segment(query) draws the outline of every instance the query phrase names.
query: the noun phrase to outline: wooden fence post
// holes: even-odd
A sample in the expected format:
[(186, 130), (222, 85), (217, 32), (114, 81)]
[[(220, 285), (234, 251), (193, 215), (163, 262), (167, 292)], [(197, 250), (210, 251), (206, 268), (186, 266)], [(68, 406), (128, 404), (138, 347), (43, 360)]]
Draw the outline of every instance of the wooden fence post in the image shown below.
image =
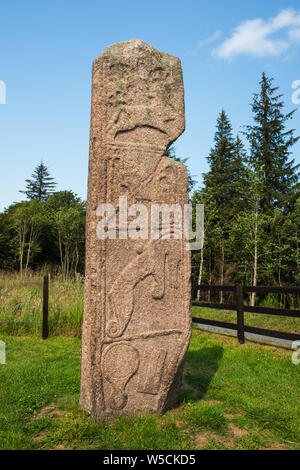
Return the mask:
[(243, 296), (243, 289), (242, 285), (238, 284), (236, 286), (236, 294), (237, 314), (237, 335), (239, 343), (244, 344), (245, 340), (244, 333), (244, 317)]
[(192, 292), (191, 297), (192, 295), (192, 302), (196, 297), (197, 299), (197, 293), (198, 291), (195, 285), (192, 285)]
[(42, 338), (47, 340), (48, 336), (48, 305), (49, 285), (49, 279), (48, 275), (44, 276), (43, 285), (43, 312), (42, 333)]

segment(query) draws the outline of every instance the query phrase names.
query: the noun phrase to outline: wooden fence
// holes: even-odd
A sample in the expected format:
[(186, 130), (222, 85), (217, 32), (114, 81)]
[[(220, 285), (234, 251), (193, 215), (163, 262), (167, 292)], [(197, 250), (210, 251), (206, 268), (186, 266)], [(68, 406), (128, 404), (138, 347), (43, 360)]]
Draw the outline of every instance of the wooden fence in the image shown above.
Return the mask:
[(233, 286), (226, 285), (222, 286), (212, 285), (199, 285), (193, 286), (193, 299), (197, 290), (204, 291), (214, 291), (233, 292), (235, 295), (235, 304), (213, 303), (192, 301), (192, 305), (195, 306), (226, 310), (232, 310), (237, 312), (237, 324), (194, 317), (192, 318), (193, 322), (208, 325), (237, 330), (237, 337), (239, 342), (243, 344), (245, 340), (245, 332), (293, 341), (300, 340), (300, 334), (289, 333), (280, 331), (247, 326), (244, 323), (244, 312), (248, 312), (260, 314), (277, 315), (300, 318), (300, 310), (293, 309), (261, 307), (257, 306), (252, 307), (244, 304), (244, 294), (250, 292), (261, 293), (300, 294), (300, 287), (259, 287), (243, 286), (239, 284)]
[[(259, 293), (300, 294), (300, 287), (259, 287), (243, 286), (239, 284), (233, 286), (226, 285), (222, 286), (214, 285), (199, 285), (193, 286), (192, 295), (193, 299), (197, 291), (220, 291), (233, 293), (235, 298), (235, 304), (229, 304), (192, 301), (192, 305), (202, 307), (226, 310), (232, 310), (237, 312), (237, 323), (232, 323), (195, 317), (192, 317), (193, 322), (229, 329), (237, 330), (237, 337), (239, 342), (243, 344), (245, 340), (245, 332), (293, 341), (300, 340), (300, 334), (289, 333), (285, 332), (248, 326), (244, 324), (244, 312), (248, 312), (260, 314), (275, 315), (279, 315), (289, 317), (300, 318), (300, 310), (281, 308), (273, 308), (256, 306), (252, 307), (244, 304), (244, 294), (251, 292)], [(43, 277), (43, 300), (42, 333), (42, 338), (47, 339), (49, 334), (48, 323), (48, 309), (49, 287), (49, 275)], [(41, 284), (34, 282), (34, 284)]]

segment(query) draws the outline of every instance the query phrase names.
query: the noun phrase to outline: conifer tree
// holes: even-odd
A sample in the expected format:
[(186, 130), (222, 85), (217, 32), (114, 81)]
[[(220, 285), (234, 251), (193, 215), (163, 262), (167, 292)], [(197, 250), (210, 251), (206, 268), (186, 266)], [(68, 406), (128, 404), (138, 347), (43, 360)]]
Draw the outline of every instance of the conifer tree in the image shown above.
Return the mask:
[(245, 170), (245, 166), (246, 152), (239, 136), (234, 139), (232, 132), (232, 127), (226, 112), (222, 110), (217, 120), (217, 127), (214, 139), (215, 143), (207, 159), (210, 166), (209, 171), (203, 175), (205, 187), (208, 191), (212, 200), (218, 208), (220, 222), (224, 227), (229, 220), (236, 212), (240, 210), (244, 204), (243, 199), (243, 195), (246, 191), (245, 184), (247, 180), (247, 174)]
[[(230, 228), (234, 220), (245, 205), (245, 199), (243, 196), (246, 190), (247, 175), (244, 164), (245, 152), (243, 145), (239, 137), (234, 139), (232, 132), (232, 127), (226, 112), (222, 110), (217, 120), (216, 132), (214, 139), (215, 143), (207, 159), (210, 166), (209, 171), (203, 175), (205, 187), (203, 193), (205, 200), (205, 207), (213, 208), (213, 216), (210, 221), (215, 233), (215, 241), (218, 245), (213, 252), (218, 253), (218, 261), (214, 264), (219, 266), (219, 283), (223, 284), (224, 277), (225, 257), (226, 246), (229, 235)], [(221, 303), (223, 297), (221, 291), (220, 296)]]
[(26, 194), (29, 200), (36, 199), (42, 201), (44, 201), (50, 194), (54, 192), (54, 189), (57, 183), (53, 180), (55, 179), (51, 177), (47, 167), (41, 162), (35, 169), (31, 179), (26, 179), (26, 190), (20, 192)]
[(205, 187), (210, 190), (210, 196), (212, 200), (218, 207), (223, 214), (228, 208), (228, 202), (231, 192), (231, 166), (234, 150), (234, 140), (232, 134), (232, 127), (225, 111), (222, 110), (217, 120), (217, 127), (214, 139), (215, 144), (207, 158), (210, 168), (208, 172), (203, 175)]
[(292, 118), (295, 110), (284, 115), (283, 108), (282, 95), (276, 95), (278, 87), (272, 87), (273, 78), (268, 78), (263, 72), (260, 84), (260, 92), (253, 95), (252, 109), (254, 116), (254, 124), (246, 126), (246, 135), (250, 144), (250, 163), (254, 172), (258, 173), (263, 169), (263, 187), (262, 196), (260, 200), (260, 208), (266, 213), (278, 208), (286, 208), (296, 200), (298, 191), (298, 171), (299, 165), (294, 165), (294, 159), (289, 161), (290, 152), (291, 147), (296, 143), (299, 138), (294, 136), (294, 129), (286, 130), (286, 122)]

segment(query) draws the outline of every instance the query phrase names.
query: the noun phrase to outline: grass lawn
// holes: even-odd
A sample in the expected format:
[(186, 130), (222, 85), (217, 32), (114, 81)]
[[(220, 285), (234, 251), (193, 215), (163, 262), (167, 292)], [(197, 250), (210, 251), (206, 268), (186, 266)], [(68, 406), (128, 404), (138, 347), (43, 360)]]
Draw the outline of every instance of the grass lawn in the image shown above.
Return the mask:
[(290, 351), (277, 347), (260, 345), (246, 341), (245, 345), (239, 345), (236, 339), (194, 329), (187, 358), (185, 378), (181, 393), (181, 401), (178, 407), (162, 416), (152, 415), (134, 418), (123, 416), (110, 423), (92, 421), (88, 415), (78, 407), (81, 345), (79, 338), (51, 337), (45, 341), (33, 336), (20, 337), (0, 336), (6, 342), (7, 364), (0, 367), (0, 449), (199, 449), (300, 449), (299, 383), (300, 366), (292, 365)]

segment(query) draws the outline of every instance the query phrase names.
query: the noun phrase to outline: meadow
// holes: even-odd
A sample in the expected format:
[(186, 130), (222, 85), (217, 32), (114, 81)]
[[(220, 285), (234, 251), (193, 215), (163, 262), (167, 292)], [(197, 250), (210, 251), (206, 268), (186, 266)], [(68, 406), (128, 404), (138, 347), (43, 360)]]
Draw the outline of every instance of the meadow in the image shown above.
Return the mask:
[[(153, 414), (136, 417), (122, 416), (111, 422), (94, 422), (79, 406), (81, 340), (80, 331), (83, 308), (83, 285), (81, 280), (66, 282), (58, 278), (50, 281), (49, 314), (50, 337), (46, 340), (41, 339), (41, 321), (42, 287), (30, 283), (42, 280), (33, 276), (20, 280), (15, 275), (2, 276), (0, 282), (1, 295), (0, 310), (0, 339), (6, 343), (7, 362), (0, 366), (0, 449), (176, 449), (213, 449), (217, 450), (234, 449), (300, 449), (299, 380), (299, 367), (291, 362), (291, 350), (269, 344), (263, 345), (248, 340), (241, 346), (234, 337), (202, 331), (194, 327), (186, 362), (184, 378), (178, 406), (161, 416)], [(279, 317), (275, 317), (279, 323), (276, 328), (284, 328)]]

